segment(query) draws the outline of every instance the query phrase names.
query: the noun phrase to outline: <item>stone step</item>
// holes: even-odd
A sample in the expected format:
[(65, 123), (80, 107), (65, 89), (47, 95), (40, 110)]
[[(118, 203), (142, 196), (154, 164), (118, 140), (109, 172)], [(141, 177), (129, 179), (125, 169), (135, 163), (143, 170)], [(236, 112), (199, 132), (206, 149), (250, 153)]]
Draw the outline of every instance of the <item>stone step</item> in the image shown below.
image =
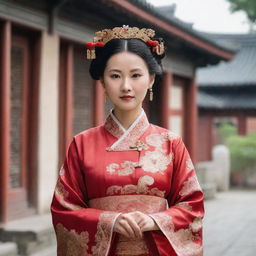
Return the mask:
[(18, 252), (16, 243), (11, 242), (1, 243), (0, 241), (0, 256), (18, 256)]
[(46, 215), (38, 215), (34, 216), (9, 222), (0, 230), (0, 241), (7, 242), (14, 242), (17, 244), (18, 250), (19, 255), (26, 256), (43, 250), (56, 244), (55, 234), (52, 225), (50, 213)]
[(57, 251), (56, 244), (55, 246), (49, 247), (43, 250), (36, 253), (29, 255), (32, 256), (56, 256), (57, 253), (55, 252)]

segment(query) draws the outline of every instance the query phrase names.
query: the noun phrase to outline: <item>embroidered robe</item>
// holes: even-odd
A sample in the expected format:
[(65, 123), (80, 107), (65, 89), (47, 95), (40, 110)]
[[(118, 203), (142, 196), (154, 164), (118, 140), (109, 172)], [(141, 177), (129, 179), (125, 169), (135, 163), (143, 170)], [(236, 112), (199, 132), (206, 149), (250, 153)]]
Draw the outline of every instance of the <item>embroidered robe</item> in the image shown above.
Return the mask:
[[(111, 112), (104, 125), (84, 131), (74, 137), (67, 151), (64, 163), (60, 171), (51, 206), (52, 217), (57, 239), (57, 250), (59, 256), (80, 256), (84, 255), (99, 256), (110, 256), (114, 255), (139, 256), (157, 255), (166, 256), (197, 256), (202, 255), (202, 220), (204, 212), (203, 201), (203, 194), (197, 179), (192, 161), (181, 137), (163, 128), (150, 124), (143, 110), (140, 115), (127, 131), (126, 131)], [(143, 240), (129, 240), (113, 231), (114, 222), (122, 212), (142, 211), (153, 218), (159, 227), (157, 231), (144, 232)]]

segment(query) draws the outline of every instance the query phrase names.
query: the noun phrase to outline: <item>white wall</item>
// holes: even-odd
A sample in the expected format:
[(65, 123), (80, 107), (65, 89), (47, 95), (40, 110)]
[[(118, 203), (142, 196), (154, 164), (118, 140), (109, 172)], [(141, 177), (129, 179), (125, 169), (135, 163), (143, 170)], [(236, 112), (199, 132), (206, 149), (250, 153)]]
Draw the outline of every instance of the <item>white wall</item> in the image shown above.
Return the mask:
[(58, 88), (59, 56), (59, 37), (56, 35), (49, 35), (45, 30), (42, 34), (41, 61), (40, 65), (39, 98), (39, 125), (38, 158), (38, 212), (43, 213), (49, 211), (50, 204), (57, 177), (58, 153)]

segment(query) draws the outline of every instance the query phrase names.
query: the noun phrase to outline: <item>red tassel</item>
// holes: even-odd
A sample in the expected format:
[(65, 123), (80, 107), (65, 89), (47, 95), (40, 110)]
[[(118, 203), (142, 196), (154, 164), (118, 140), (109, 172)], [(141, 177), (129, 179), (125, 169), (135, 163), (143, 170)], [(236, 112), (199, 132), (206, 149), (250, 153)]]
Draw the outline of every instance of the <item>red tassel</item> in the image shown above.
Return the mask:
[(147, 44), (152, 47), (156, 47), (159, 43), (158, 41), (154, 40), (149, 40), (148, 39)]
[(94, 49), (95, 48), (95, 44), (92, 42), (87, 42), (86, 44), (86, 48), (90, 50)]
[(97, 42), (95, 45), (95, 47), (104, 47), (105, 44), (102, 42)]

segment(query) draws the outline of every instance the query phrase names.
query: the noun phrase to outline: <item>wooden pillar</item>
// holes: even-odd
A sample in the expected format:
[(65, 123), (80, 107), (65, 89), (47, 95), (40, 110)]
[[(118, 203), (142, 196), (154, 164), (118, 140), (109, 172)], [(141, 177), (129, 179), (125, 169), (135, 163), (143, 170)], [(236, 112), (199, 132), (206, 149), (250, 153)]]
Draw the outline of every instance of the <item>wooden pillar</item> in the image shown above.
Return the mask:
[(102, 85), (99, 80), (95, 81), (94, 81), (93, 87), (94, 85), (94, 116), (93, 114), (94, 122), (94, 126), (96, 126), (101, 125), (104, 121), (105, 116), (104, 113), (104, 90), (102, 86)]
[(213, 120), (212, 114), (206, 113), (208, 114), (201, 114), (198, 123), (196, 150), (197, 154), (196, 155), (196, 161), (210, 161), (211, 159), (211, 154), (213, 143), (213, 133), (212, 118)]
[(246, 135), (247, 133), (246, 121), (246, 117), (243, 113), (239, 113), (238, 118), (238, 134), (241, 135)]
[(7, 201), (9, 166), (9, 156), (10, 152), (9, 148), (10, 142), (10, 133), (9, 135), (10, 127), (10, 71), (11, 45), (11, 23), (7, 20), (3, 25), (0, 32), (1, 46), (1, 55), (0, 64), (1, 69), (0, 92), (0, 126), (1, 130), (0, 135), (0, 222), (6, 222), (7, 218)]
[(187, 145), (191, 158), (195, 163), (196, 161), (196, 145), (197, 137), (196, 139), (197, 133), (198, 118), (197, 101), (197, 88), (195, 80), (195, 78), (192, 78), (189, 84), (187, 93), (186, 98), (186, 120), (185, 127), (187, 127), (185, 130), (186, 145)]
[(73, 97), (74, 91), (73, 93), (74, 81), (74, 48), (72, 44), (66, 44), (62, 49), (60, 59), (61, 59), (60, 64), (61, 62), (60, 69), (60, 75), (59, 79), (60, 83), (60, 91), (59, 89), (60, 95), (60, 149), (59, 162), (59, 166), (61, 166), (64, 160), (66, 150), (73, 137)]
[(169, 91), (172, 85), (173, 81), (172, 74), (170, 71), (166, 71), (164, 74), (163, 78), (161, 94), (161, 126), (168, 129), (169, 127), (169, 100), (170, 102), (169, 95), (170, 95)]

